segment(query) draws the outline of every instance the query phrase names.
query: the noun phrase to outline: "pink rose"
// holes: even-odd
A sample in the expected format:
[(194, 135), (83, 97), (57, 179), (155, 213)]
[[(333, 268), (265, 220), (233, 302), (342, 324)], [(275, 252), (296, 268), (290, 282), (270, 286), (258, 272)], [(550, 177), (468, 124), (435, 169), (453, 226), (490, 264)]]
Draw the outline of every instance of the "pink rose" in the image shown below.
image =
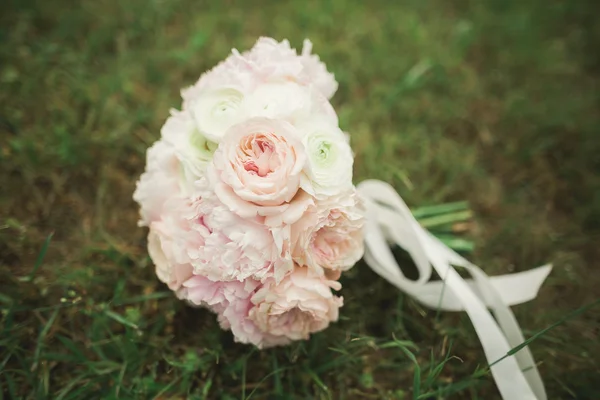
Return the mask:
[(363, 239), (364, 212), (354, 190), (350, 193), (346, 193), (320, 204), (322, 208), (314, 207), (310, 208), (304, 216), (292, 226), (291, 231), (292, 254), (294, 261), (302, 265), (306, 265), (321, 274), (321, 268), (332, 271), (344, 271), (350, 269), (363, 255), (364, 250)]
[[(284, 344), (293, 340), (308, 339), (310, 334), (325, 329), (329, 323), (338, 319), (338, 311), (343, 303), (342, 298), (333, 295), (330, 289), (341, 290), (341, 283), (322, 278), (309, 276), (307, 268), (296, 267), (293, 272), (277, 285), (272, 281), (267, 282), (252, 296), (251, 300), (254, 306), (249, 312), (249, 319), (253, 321), (259, 330), (273, 338), (277, 339), (277, 344)], [(267, 337), (265, 341), (266, 347), (270, 344)]]
[[(265, 118), (252, 118), (229, 129), (216, 151), (207, 175), (218, 198), (232, 211), (244, 218), (251, 218), (257, 216), (274, 217), (274, 220), (283, 221), (289, 224), (298, 220), (307, 207), (313, 203), (313, 199), (299, 188), (304, 166), (307, 159), (296, 129), (290, 124), (284, 121)], [(270, 220), (266, 219), (265, 224), (270, 225)]]

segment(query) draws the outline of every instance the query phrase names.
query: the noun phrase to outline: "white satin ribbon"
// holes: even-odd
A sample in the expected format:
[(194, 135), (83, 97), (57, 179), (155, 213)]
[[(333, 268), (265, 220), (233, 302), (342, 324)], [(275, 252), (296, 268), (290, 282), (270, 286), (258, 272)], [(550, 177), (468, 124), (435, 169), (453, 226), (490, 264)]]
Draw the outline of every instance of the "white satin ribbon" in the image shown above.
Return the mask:
[[(401, 290), (405, 292), (427, 307), (449, 311), (466, 311), (480, 340), (489, 365), (504, 356), (512, 349), (525, 341), (517, 321), (509, 306), (534, 299), (552, 267), (547, 265), (529, 271), (493, 277), (489, 277), (479, 268), (449, 248), (419, 225), (402, 199), (388, 183), (375, 180), (368, 180), (360, 183), (357, 188), (366, 205), (367, 219), (365, 234), (365, 262), (377, 273)], [(507, 357), (490, 368), (503, 399), (510, 400), (547, 400), (541, 377), (528, 347), (524, 347), (514, 355)], [(393, 242), (408, 252), (419, 271), (419, 277), (416, 281), (406, 278), (394, 258), (388, 243)], [(452, 266), (464, 267), (472, 276), (472, 280), (464, 280)], [(432, 265), (443, 281), (429, 282), (432, 272)], [(496, 319), (493, 318), (488, 308), (492, 310)]]

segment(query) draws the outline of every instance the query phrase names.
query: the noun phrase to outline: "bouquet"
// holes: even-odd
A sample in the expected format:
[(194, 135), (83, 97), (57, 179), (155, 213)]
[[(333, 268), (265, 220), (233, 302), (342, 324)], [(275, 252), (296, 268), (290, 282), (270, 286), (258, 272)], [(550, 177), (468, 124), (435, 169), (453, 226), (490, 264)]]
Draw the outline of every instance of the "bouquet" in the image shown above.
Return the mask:
[(182, 91), (182, 110), (172, 110), (161, 131), (161, 138), (148, 150), (146, 170), (139, 181), (134, 196), (141, 208), (141, 226), (149, 226), (148, 249), (159, 278), (182, 299), (216, 312), (221, 328), (231, 330), (236, 341), (263, 348), (308, 338), (310, 334), (324, 329), (337, 318), (344, 299), (335, 294), (341, 287), (338, 278), (362, 257), (364, 210), (352, 182), (353, 155), (346, 134), (340, 130), (336, 113), (328, 100), (337, 90), (337, 82), (316, 55), (311, 55), (311, 43), (307, 40), (300, 55), (286, 41), (279, 43), (272, 39), (261, 38), (251, 50), (241, 54), (234, 50), (228, 58), (201, 76), (196, 84)]
[[(354, 187), (352, 181), (353, 156), (347, 135), (339, 129), (337, 116), (329, 101), (338, 84), (317, 56), (311, 53), (311, 42), (305, 41), (300, 55), (286, 42), (261, 37), (251, 50), (243, 53), (233, 50), (228, 58), (201, 76), (197, 83), (182, 91), (182, 110), (172, 110), (161, 131), (161, 138), (148, 150), (146, 168), (133, 195), (141, 210), (140, 225), (149, 227), (148, 248), (158, 276), (180, 299), (216, 312), (221, 328), (231, 330), (236, 341), (266, 348), (305, 339), (336, 321), (344, 300), (338, 294), (340, 276), (362, 258), (379, 275), (426, 306), (447, 311), (465, 311), (472, 322), (502, 396), (507, 399), (546, 399), (546, 395), (536, 364), (509, 306), (532, 300), (552, 268), (548, 265), (520, 273), (491, 277), (451, 249), (459, 246), (444, 241), (425, 230), (390, 184), (370, 179)], [(420, 274), (417, 280), (407, 279), (391, 253), (390, 244), (399, 246), (411, 256)], [(454, 267), (463, 267), (474, 279), (463, 279)], [(433, 270), (442, 279), (432, 282)]]

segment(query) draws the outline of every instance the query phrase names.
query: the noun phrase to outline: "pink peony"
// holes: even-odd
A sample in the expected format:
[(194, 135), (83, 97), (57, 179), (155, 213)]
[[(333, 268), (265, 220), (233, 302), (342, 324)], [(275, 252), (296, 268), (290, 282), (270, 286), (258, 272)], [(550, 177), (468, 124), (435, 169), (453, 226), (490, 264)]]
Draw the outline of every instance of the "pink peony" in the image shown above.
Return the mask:
[(289, 41), (285, 40), (278, 42), (271, 38), (261, 37), (251, 50), (242, 54), (262, 80), (271, 82), (280, 80), (293, 81), (304, 85), (311, 84), (317, 88), (323, 97), (330, 99), (337, 89), (338, 85), (333, 75), (327, 71), (326, 66), (322, 63), (317, 55), (311, 55), (312, 43), (308, 40), (304, 41), (301, 55), (297, 54), (296, 50), (291, 48)]
[(303, 73), (304, 67), (295, 50), (291, 48), (288, 40), (278, 42), (272, 38), (260, 37), (252, 49), (241, 54), (262, 81), (287, 81), (291, 80), (302, 83), (309, 83), (308, 76)]
[(250, 298), (260, 284), (256, 281), (248, 279), (243, 282), (234, 281), (224, 282), (216, 282), (197, 274), (183, 283), (183, 288), (178, 294), (179, 298), (184, 299), (195, 305), (206, 307), (219, 315), (219, 323), (222, 329), (230, 329), (234, 335), (235, 341), (243, 343), (252, 343), (258, 345), (262, 342), (264, 336), (247, 316), (252, 305)]
[[(242, 281), (248, 278), (259, 280), (273, 277), (276, 281), (280, 281), (292, 269), (293, 265), (289, 251), (285, 251), (283, 245), (276, 242), (272, 232), (264, 223), (262, 217), (243, 218), (232, 212), (213, 194), (205, 191), (205, 195), (196, 204), (196, 220), (201, 221), (203, 225), (207, 227), (207, 233), (204, 237), (202, 246), (189, 249), (192, 264), (196, 274), (201, 274), (213, 280), (235, 280)], [(205, 181), (201, 180), (197, 183), (201, 186)]]
[(310, 80), (326, 99), (331, 99), (337, 90), (338, 84), (333, 74), (327, 71), (325, 64), (321, 62), (319, 56), (311, 53), (312, 47), (312, 42), (305, 38), (301, 55), (301, 61), (304, 68), (304, 73), (308, 76)]
[(179, 177), (180, 165), (179, 161), (172, 146), (162, 141), (158, 141), (151, 147), (147, 150), (147, 157), (146, 170), (142, 175), (137, 183), (133, 198), (140, 206), (141, 219), (139, 223), (140, 226), (149, 226), (151, 222), (159, 220), (162, 212), (164, 203), (170, 198), (177, 197), (180, 193)]
[(162, 282), (166, 283), (171, 290), (178, 290), (183, 282), (192, 276), (193, 269), (191, 264), (177, 262), (174, 252), (175, 246), (173, 242), (174, 238), (170, 234), (168, 230), (168, 226), (161, 221), (156, 221), (151, 224), (148, 236), (148, 252), (155, 265), (155, 270), (158, 277)]
[[(291, 224), (299, 219), (308, 206), (312, 205), (314, 200), (299, 188), (306, 160), (304, 148), (298, 137), (299, 134), (293, 126), (285, 121), (262, 118), (254, 118), (232, 127), (224, 138), (215, 154), (207, 175), (219, 200), (235, 213), (244, 218), (252, 218), (258, 216), (272, 217), (277, 221)], [(269, 220), (264, 222), (269, 226)]]
[(212, 69), (204, 73), (195, 84), (181, 91), (181, 95), (183, 99), (183, 108), (190, 108), (196, 99), (204, 92), (225, 87), (232, 88), (241, 92), (245, 93), (252, 90), (257, 84), (255, 72), (251, 63), (234, 49), (229, 56)]
[[(277, 340), (276, 344), (284, 344), (293, 340), (308, 339), (310, 334), (325, 329), (329, 323), (338, 319), (338, 311), (343, 303), (343, 299), (332, 294), (331, 289), (337, 290), (341, 289), (341, 283), (323, 278), (309, 276), (307, 268), (296, 267), (292, 274), (288, 275), (281, 283), (277, 284), (273, 281), (266, 282), (251, 298), (254, 307), (249, 312), (249, 319), (253, 321), (260, 331)], [(266, 338), (266, 347), (270, 344)]]
[(243, 282), (233, 281), (226, 282), (222, 281), (216, 282), (199, 275), (196, 275), (185, 281), (182, 288), (178, 293), (178, 297), (198, 306), (205, 307), (218, 314), (218, 320), (222, 329), (232, 331), (235, 342), (255, 344), (259, 349), (286, 344), (290, 341), (285, 338), (272, 335), (268, 332), (261, 331), (249, 317), (249, 312), (254, 306), (251, 301), (252, 297), (260, 287), (260, 283), (249, 278)]
[(191, 276), (193, 270), (190, 254), (193, 254), (193, 250), (204, 246), (204, 239), (208, 234), (208, 230), (201, 220), (196, 219), (191, 202), (185, 199), (175, 197), (166, 201), (161, 219), (151, 223), (148, 238), (148, 251), (155, 265), (157, 276), (173, 290), (178, 290), (183, 282)]

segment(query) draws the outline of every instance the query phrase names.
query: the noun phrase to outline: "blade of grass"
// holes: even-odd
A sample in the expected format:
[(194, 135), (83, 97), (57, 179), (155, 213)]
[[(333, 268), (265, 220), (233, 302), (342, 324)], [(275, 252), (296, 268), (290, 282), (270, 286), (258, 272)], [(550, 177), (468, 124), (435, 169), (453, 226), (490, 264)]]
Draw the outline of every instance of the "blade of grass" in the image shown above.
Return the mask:
[(308, 368), (305, 369), (306, 372), (317, 385), (321, 390), (327, 394), (328, 398), (331, 398), (331, 394), (328, 388), (316, 374), (315, 372)]
[(8, 394), (10, 399), (17, 399), (18, 397), (15, 383), (14, 382), (12, 376), (12, 374), (5, 374), (5, 380), (7, 384)]
[(248, 357), (245, 357), (244, 360), (242, 368), (242, 395), (241, 399), (243, 400), (246, 399), (246, 373), (247, 363)]
[(415, 369), (413, 379), (413, 399), (417, 399), (420, 395), (421, 391), (421, 369), (418, 361), (413, 353), (409, 349), (409, 348), (417, 349), (416, 345), (412, 342), (408, 341), (403, 341), (397, 340), (393, 335), (393, 341), (385, 343), (380, 346), (382, 348), (391, 348), (395, 347), (399, 348), (414, 365)]
[(72, 340), (68, 339), (68, 338), (61, 335), (56, 335), (57, 338), (75, 357), (76, 355), (80, 363), (84, 363), (86, 359), (86, 357)]
[(203, 386), (202, 393), (202, 398), (206, 399), (210, 397), (208, 395), (209, 393), (213, 383), (213, 379), (211, 375), (205, 382)]
[(126, 318), (119, 314), (113, 311), (109, 310), (105, 310), (104, 312), (106, 316), (124, 325), (132, 328), (138, 330), (139, 328), (137, 325), (127, 320)]
[[(274, 387), (275, 393), (279, 396), (283, 394), (282, 389), (281, 379), (279, 375), (280, 374), (274, 374)], [(273, 366), (273, 370), (276, 371), (279, 369), (278, 365), (277, 356), (275, 352), (272, 353)]]
[(44, 326), (40, 332), (38, 337), (36, 349), (35, 349), (33, 362), (31, 367), (31, 371), (35, 371), (38, 365), (40, 357), (44, 339), (54, 322), (59, 312), (57, 308), (53, 313)]
[(162, 389), (157, 395), (153, 397), (153, 400), (156, 400), (161, 399), (164, 394), (174, 386), (179, 381), (181, 377), (177, 377), (171, 382)]
[(83, 380), (86, 376), (87, 375), (83, 374), (70, 381), (57, 395), (58, 396), (54, 399), (57, 400), (62, 400), (69, 392), (76, 385)]
[(600, 299), (579, 308), (566, 315), (561, 319), (540, 331), (536, 333), (532, 336), (520, 344), (508, 351), (506, 355), (495, 361), (490, 364), (489, 367), (490, 368), (503, 360), (508, 357), (513, 355), (554, 328), (577, 316), (599, 304), (600, 304)]
[(43, 261), (45, 255), (49, 247), (50, 242), (55, 232), (51, 232), (46, 238), (34, 265), (34, 267), (30, 273), (27, 278), (27, 281), (32, 281), (37, 271), (40, 267)]
[(117, 398), (119, 398), (119, 394), (120, 390), (123, 385), (123, 381), (126, 370), (128, 365), (127, 362), (124, 362), (120, 372), (116, 383), (115, 396)]
[(273, 371), (266, 375), (258, 382), (254, 388), (245, 399), (245, 400), (249, 400), (260, 386), (263, 383), (272, 376), (279, 373), (293, 368), (289, 367), (282, 367), (277, 370)]

